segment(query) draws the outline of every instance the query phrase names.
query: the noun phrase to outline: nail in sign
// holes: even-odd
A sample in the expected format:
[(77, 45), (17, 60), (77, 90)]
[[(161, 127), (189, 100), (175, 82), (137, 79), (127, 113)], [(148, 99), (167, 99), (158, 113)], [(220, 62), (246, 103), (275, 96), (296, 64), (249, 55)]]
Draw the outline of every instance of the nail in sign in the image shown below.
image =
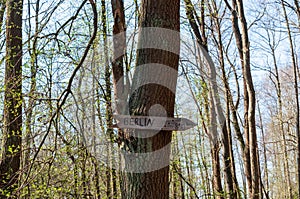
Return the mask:
[(114, 127), (124, 129), (122, 128), (135, 129), (156, 130), (160, 130), (179, 131), (183, 131), (194, 127), (196, 124), (190, 120), (185, 118), (175, 118), (165, 117), (145, 116), (141, 116), (119, 115), (115, 115), (114, 117), (118, 122), (117, 124), (112, 127)]

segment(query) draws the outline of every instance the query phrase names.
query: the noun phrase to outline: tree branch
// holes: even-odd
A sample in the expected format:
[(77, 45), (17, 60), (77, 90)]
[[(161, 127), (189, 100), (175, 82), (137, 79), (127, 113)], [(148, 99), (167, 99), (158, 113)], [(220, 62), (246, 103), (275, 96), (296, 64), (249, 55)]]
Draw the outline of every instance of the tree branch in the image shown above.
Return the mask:
[[(51, 127), (56, 117), (61, 110), (65, 103), (68, 97), (72, 92), (71, 88), (75, 77), (78, 71), (82, 66), (94, 41), (96, 37), (98, 28), (97, 26), (98, 20), (98, 16), (96, 6), (94, 0), (89, 0), (90, 3), (92, 7), (94, 18), (93, 22), (94, 30), (92, 35), (89, 41), (82, 57), (76, 68), (74, 70), (69, 80), (67, 87), (63, 92), (60, 97), (59, 97), (57, 110), (54, 113), (50, 119), (46, 134), (44, 136), (32, 160), (33, 163), (36, 159), (49, 133), (50, 133)], [(32, 169), (33, 165), (32, 163), (29, 169), (29, 171), (23, 184), (24, 185), (28, 181), (29, 175)], [(87, 0), (83, 1), (87, 3)]]

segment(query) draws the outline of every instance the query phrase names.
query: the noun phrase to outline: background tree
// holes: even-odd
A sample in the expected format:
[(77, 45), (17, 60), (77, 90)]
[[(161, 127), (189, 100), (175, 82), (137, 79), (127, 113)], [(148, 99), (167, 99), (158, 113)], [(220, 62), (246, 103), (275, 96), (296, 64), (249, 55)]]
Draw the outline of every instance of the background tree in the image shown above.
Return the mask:
[(19, 175), (19, 171), (21, 160), (22, 126), (22, 18), (23, 0), (8, 0), (6, 3), (7, 12), (6, 23), (6, 45), (5, 80), (4, 119), (3, 125), (4, 143), (2, 153), (2, 158), (0, 164), (0, 188), (2, 197), (5, 196), (14, 196), (18, 181)]

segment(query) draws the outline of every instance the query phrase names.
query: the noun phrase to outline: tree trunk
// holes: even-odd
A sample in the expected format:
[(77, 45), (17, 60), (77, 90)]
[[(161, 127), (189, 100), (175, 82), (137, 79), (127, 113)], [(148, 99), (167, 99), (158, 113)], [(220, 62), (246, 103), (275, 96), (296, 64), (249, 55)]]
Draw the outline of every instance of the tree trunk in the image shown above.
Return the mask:
[(260, 123), (260, 125), (262, 136), (262, 140), (264, 161), (264, 179), (266, 186), (263, 185), (263, 182), (262, 184), (266, 198), (268, 199), (269, 197), (269, 180), (268, 167), (267, 154), (266, 149), (266, 145), (264, 129), (262, 118), (262, 116), (259, 105), (258, 103), (258, 111)]
[[(218, 17), (213, 17), (215, 23), (217, 37), (216, 41), (218, 41), (219, 62), (222, 73), (222, 78), (224, 85), (227, 104), (227, 117), (226, 119), (222, 109), (219, 95), (218, 90), (216, 76), (216, 69), (212, 68), (212, 73), (214, 73), (213, 79), (210, 80), (215, 84), (213, 90), (215, 93), (215, 97), (217, 112), (219, 118), (219, 122), (222, 129), (223, 141), (224, 155), (223, 155), (225, 171), (226, 183), (227, 193), (230, 198), (237, 198), (238, 196), (239, 190), (235, 172), (234, 158), (233, 153), (232, 144), (231, 131), (229, 126), (230, 124), (230, 105), (229, 101), (230, 93), (230, 89), (228, 81), (226, 76), (225, 69), (224, 57), (221, 28), (220, 21)], [(213, 16), (213, 10), (218, 10), (216, 3), (212, 0), (212, 7), (210, 10)]]
[(256, 130), (255, 117), (255, 92), (252, 80), (250, 65), (250, 44), (248, 36), (248, 29), (244, 11), (243, 0), (232, 0), (232, 8), (229, 4), (227, 0), (225, 2), (227, 6), (232, 12), (232, 21), (233, 29), (235, 36), (237, 46), (241, 60), (242, 70), (243, 70), (244, 88), (244, 107), (245, 113), (244, 119), (245, 123), (244, 128), (245, 139), (244, 156), (245, 172), (247, 179), (248, 185), (248, 189), (251, 198), (255, 199), (259, 199), (259, 190), (260, 179), (258, 151)]
[(277, 89), (276, 89), (278, 105), (278, 110), (279, 130), (280, 133), (282, 138), (282, 145), (284, 157), (284, 174), (286, 179), (287, 185), (286, 183), (288, 194), (289, 192), (289, 197), (292, 198), (291, 180), (290, 176), (289, 161), (288, 156), (288, 152), (286, 136), (284, 130), (283, 111), (282, 99), (282, 95), (280, 79), (277, 63), (275, 55), (275, 51), (274, 48), (271, 47), (272, 55), (274, 64), (276, 83)]
[[(107, 23), (106, 8), (106, 4), (104, 0), (101, 0), (102, 22), (102, 32), (104, 47), (104, 52), (105, 74), (105, 84), (106, 90), (105, 88), (106, 114), (106, 121), (107, 127), (111, 127), (112, 125), (113, 114), (112, 111), (112, 103), (111, 76), (111, 72), (109, 62), (108, 48), (107, 33)], [(112, 168), (113, 163), (113, 159), (111, 158), (112, 152), (112, 143), (114, 139), (113, 131), (111, 128), (107, 128), (107, 132), (106, 133), (108, 138), (107, 147), (107, 163), (108, 165), (106, 169), (106, 190), (107, 198), (111, 199), (117, 197), (116, 182), (116, 173), (114, 168)]]
[[(128, 93), (125, 92), (124, 77), (124, 68), (123, 64), (126, 51), (126, 30), (124, 4), (123, 0), (112, 0), (111, 2), (113, 17), (114, 17), (113, 34), (114, 35), (113, 40), (113, 58), (112, 67), (113, 79), (114, 93), (116, 105), (116, 114), (124, 114), (124, 107), (128, 107), (125, 104), (125, 100), (128, 96), (127, 97)], [(117, 198), (116, 177), (116, 172), (114, 168), (112, 172), (113, 178), (113, 182), (114, 198)], [(124, 184), (123, 173), (121, 172), (119, 173), (120, 185), (120, 189), (123, 190)], [(122, 129), (118, 129), (119, 138), (125, 137), (123, 132)], [(118, 144), (121, 145), (120, 139), (118, 139)], [(129, 83), (127, 80), (127, 87)]]
[[(38, 46), (39, 24), (39, 16), (40, 0), (36, 1), (35, 21), (35, 25), (34, 38), (32, 42), (32, 44), (30, 40), (28, 42), (28, 46), (33, 50), (29, 51), (30, 57), (30, 68), (31, 72), (30, 85), (30, 89), (28, 95), (29, 96), (27, 108), (25, 112), (26, 112), (25, 127), (25, 140), (25, 144), (22, 146), (26, 149), (23, 149), (23, 162), (24, 176), (28, 175), (27, 170), (29, 168), (30, 160), (31, 145), (32, 129), (32, 123), (33, 118), (34, 108), (36, 104), (36, 78), (37, 74), (38, 58), (38, 51), (37, 46)], [(30, 188), (30, 187), (28, 183), (28, 193), (29, 195), (26, 197), (30, 197)], [(31, 33), (29, 30), (28, 37), (29, 38), (31, 38)], [(30, 24), (30, 17), (28, 20)]]
[[(296, 126), (297, 146), (297, 159), (298, 163), (297, 167), (298, 177), (298, 193), (300, 197), (300, 120), (299, 116), (300, 116), (299, 100), (298, 81), (298, 67), (296, 61), (296, 56), (293, 44), (291, 32), (289, 22), (288, 17), (284, 3), (284, 2), (285, 1), (281, 0), (281, 2), (284, 14), (285, 21), (286, 23), (288, 36), (290, 47), (293, 70), (294, 78), (294, 83), (296, 107), (295, 114), (296, 122)], [(289, 185), (289, 197), (291, 198), (293, 197), (290, 182)], [(286, 166), (288, 166), (288, 160), (286, 160), (285, 163)], [(290, 168), (286, 168), (287, 170)], [(288, 170), (287, 173), (288, 174), (289, 174)], [(285, 148), (287, 147), (285, 146), (284, 146)]]
[(298, 0), (294, 0), (295, 7), (296, 7), (295, 11), (297, 15), (298, 19), (298, 25), (300, 29), (300, 8), (299, 1)]
[[(98, 98), (97, 90), (98, 88), (96, 82), (96, 78), (98, 78), (97, 72), (96, 59), (97, 54), (95, 48), (93, 49), (91, 65), (90, 72), (91, 70), (93, 75), (92, 82), (92, 108), (92, 134), (92, 147), (93, 145), (92, 153), (95, 154), (96, 152), (96, 133), (97, 135), (96, 126), (96, 108), (98, 101), (97, 96)], [(95, 196), (96, 194), (95, 198), (100, 199), (101, 197), (100, 178), (100, 172), (99, 163), (96, 158), (93, 158), (92, 156), (92, 161), (94, 168), (94, 172), (95, 174), (93, 179), (94, 183), (94, 186), (96, 191)], [(99, 122), (100, 123), (101, 119)]]
[(0, 0), (0, 34), (2, 34), (2, 27), (4, 18), (5, 8), (6, 10), (6, 5), (5, 0)]
[(0, 165), (0, 190), (5, 193), (0, 193), (0, 195), (5, 194), (12, 196), (17, 185), (19, 174), (21, 155), (22, 127), (22, 14), (23, 0), (7, 0), (6, 5), (7, 9), (6, 28), (6, 53), (5, 80), (4, 119), (4, 126), (3, 130), (4, 138), (3, 153)]
[[(116, 110), (117, 114), (124, 114), (124, 107), (127, 107), (126, 106), (125, 102), (128, 94), (125, 89), (124, 84), (125, 83), (124, 78), (124, 63), (123, 65), (124, 59), (123, 61), (126, 51), (126, 30), (125, 17), (123, 1), (121, 0), (113, 0), (111, 1), (113, 16), (114, 16), (113, 35), (114, 35), (113, 40), (113, 48), (114, 46), (113, 55), (112, 69), (113, 75), (113, 80), (114, 90), (116, 105)], [(118, 132), (122, 135), (121, 131)]]
[(251, 198), (255, 199), (259, 197), (259, 172), (257, 142), (256, 130), (255, 117), (255, 103), (256, 103), (254, 86), (253, 85), (251, 72), (250, 65), (250, 49), (248, 35), (248, 29), (243, 9), (243, 4), (242, 0), (237, 0), (238, 7), (240, 20), (242, 29), (241, 27), (243, 50), (243, 59), (242, 63), (243, 67), (243, 75), (245, 80), (248, 97), (248, 105), (245, 110), (247, 114), (245, 119), (249, 120), (248, 121), (249, 149), (250, 154), (251, 172), (252, 187), (251, 192)]
[(242, 60), (243, 68), (243, 75), (245, 80), (248, 97), (248, 109), (246, 109), (247, 113), (248, 126), (249, 136), (249, 142), (251, 169), (252, 183), (251, 198), (255, 199), (259, 197), (259, 179), (260, 179), (258, 159), (258, 154), (257, 137), (256, 133), (255, 114), (255, 103), (256, 103), (254, 86), (252, 80), (250, 65), (250, 48), (249, 44), (250, 44), (248, 37), (248, 29), (246, 20), (244, 15), (243, 4), (242, 0), (237, 0), (238, 7), (240, 20), (241, 24), (243, 49), (243, 62)]
[[(212, 136), (211, 143), (211, 148), (213, 172), (213, 184), (214, 194), (216, 198), (223, 198), (222, 193), (223, 195), (223, 190), (222, 186), (220, 168), (221, 167), (219, 154), (220, 148), (218, 138), (217, 126), (217, 122), (216, 118), (217, 116), (216, 111), (219, 112), (214, 101), (219, 102), (216, 99), (217, 95), (218, 97), (217, 90), (216, 82), (215, 77), (216, 79), (215, 69), (213, 65), (212, 66), (210, 60), (206, 60), (209, 64), (210, 78), (210, 89), (209, 87), (210, 98), (209, 103), (210, 107), (209, 116), (210, 114), (209, 125), (210, 127), (209, 132)], [(205, 27), (204, 20), (204, 3), (201, 4), (202, 8), (201, 10), (202, 22), (200, 22), (200, 29), (196, 20), (198, 17), (193, 15), (196, 13), (194, 6), (190, 0), (185, 0), (186, 15), (187, 15), (189, 22), (196, 37), (200, 50), (206, 58), (208, 55), (208, 49), (206, 35), (204, 25)], [(229, 182), (229, 187), (233, 188), (232, 183)], [(232, 179), (230, 177), (226, 179)], [(229, 158), (227, 160), (231, 161)], [(231, 167), (226, 167), (229, 169)], [(226, 130), (226, 124), (225, 127)]]
[[(175, 94), (179, 56), (179, 0), (143, 0), (141, 4), (140, 28), (137, 55), (137, 64), (133, 79), (132, 88), (132, 92), (129, 101), (129, 111), (131, 115), (142, 115), (165, 116), (174, 117)], [(128, 138), (123, 141), (123, 145), (126, 175), (125, 176), (125, 186), (123, 192), (123, 198), (136, 198), (151, 199), (156, 198), (165, 199), (169, 198), (169, 174), (170, 146), (172, 134), (171, 131), (163, 131), (155, 132), (146, 130), (127, 131)], [(146, 27), (150, 27), (167, 28), (165, 29), (155, 29)], [(151, 137), (147, 134), (157, 133)], [(149, 45), (153, 47), (140, 48)], [(155, 39), (149, 40), (151, 36)], [(152, 34), (156, 34), (155, 38)]]

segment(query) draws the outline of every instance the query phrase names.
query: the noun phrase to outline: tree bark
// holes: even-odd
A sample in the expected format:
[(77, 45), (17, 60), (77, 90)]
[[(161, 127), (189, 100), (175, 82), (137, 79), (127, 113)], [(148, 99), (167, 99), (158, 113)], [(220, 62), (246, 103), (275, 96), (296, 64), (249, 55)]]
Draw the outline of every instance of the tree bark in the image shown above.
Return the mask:
[[(296, 61), (296, 56), (293, 44), (291, 31), (290, 28), (289, 21), (285, 6), (283, 0), (281, 0), (286, 26), (287, 28), (288, 38), (290, 46), (291, 56), (293, 69), (294, 81), (295, 98), (296, 104), (295, 116), (296, 120), (296, 126), (297, 146), (297, 159), (298, 163), (297, 167), (298, 177), (298, 193), (300, 196), (300, 117), (299, 119), (300, 113), (299, 97), (298, 84), (298, 67)], [(292, 192), (291, 184), (289, 182), (289, 197), (291, 198), (293, 197)], [(288, 160), (286, 160), (285, 163), (286, 167), (288, 166)], [(285, 169), (287, 169), (287, 174), (289, 174), (288, 168)], [(283, 147), (286, 149), (286, 146)], [(283, 137), (284, 139), (284, 134)]]
[[(259, 115), (260, 125), (262, 136), (262, 140), (264, 161), (264, 180), (266, 184), (263, 189), (264, 189), (264, 192), (267, 199), (269, 198), (269, 180), (268, 167), (267, 154), (266, 145), (264, 129), (262, 118), (262, 115), (260, 110), (259, 103), (258, 104), (258, 113)], [(263, 182), (262, 185), (263, 187)]]
[(22, 14), (23, 0), (7, 0), (6, 5), (7, 9), (6, 26), (6, 54), (5, 77), (5, 81), (4, 116), (4, 126), (3, 131), (4, 137), (4, 141), (2, 159), (0, 165), (0, 189), (2, 192), (0, 195), (5, 194), (12, 196), (17, 186), (19, 176), (19, 172), (21, 157), (22, 127)]
[[(35, 19), (34, 38), (32, 42), (32, 44), (30, 40), (28, 42), (28, 46), (31, 46), (32, 51), (29, 51), (30, 57), (30, 69), (31, 73), (30, 84), (30, 89), (28, 95), (29, 96), (27, 108), (25, 112), (26, 116), (25, 123), (25, 135), (23, 135), (25, 138), (25, 144), (22, 146), (26, 148), (24, 149), (23, 150), (23, 167), (25, 175), (25, 176), (29, 174), (25, 171), (29, 168), (30, 160), (31, 143), (32, 131), (32, 123), (34, 111), (34, 108), (36, 104), (36, 81), (38, 61), (38, 46), (39, 24), (40, 0), (37, 0), (36, 3)], [(31, 27), (30, 25), (28, 36), (28, 38), (31, 38)], [(30, 187), (28, 184), (28, 189), (29, 191)], [(28, 20), (30, 24), (30, 17)], [(26, 196), (30, 198), (30, 195)], [(27, 192), (30, 194), (30, 191)]]
[[(111, 0), (112, 11), (114, 19), (113, 32), (114, 37), (113, 38), (113, 53), (112, 70), (113, 78), (114, 94), (116, 106), (116, 110), (115, 114), (124, 114), (125, 107), (127, 107), (125, 103), (128, 96), (125, 88), (124, 73), (124, 59), (126, 51), (126, 26), (125, 19), (124, 2), (121, 0)], [(120, 186), (121, 192), (124, 188), (124, 176), (122, 172), (119, 173), (120, 181)], [(121, 144), (120, 140), (124, 137), (123, 129), (118, 129), (118, 135), (119, 137), (118, 142), (119, 146)], [(117, 171), (113, 170), (113, 176), (116, 176), (115, 172)], [(115, 182), (113, 184), (114, 190), (116, 190)], [(117, 193), (114, 193), (114, 198), (117, 198)], [(130, 81), (127, 81), (127, 87)]]
[(297, 15), (298, 19), (298, 25), (300, 29), (300, 9), (299, 0), (294, 0), (295, 7), (296, 7), (295, 11)]
[(217, 5), (216, 7), (216, 2), (212, 1), (212, 8), (209, 9), (212, 14), (216, 29), (215, 29), (217, 36), (216, 41), (217, 41), (219, 57), (219, 62), (222, 73), (222, 79), (224, 84), (225, 90), (227, 109), (227, 117), (226, 119), (221, 106), (220, 97), (219, 97), (216, 77), (216, 69), (213, 69), (212, 73), (215, 73), (215, 74), (212, 80), (215, 85), (213, 89), (215, 93), (215, 97), (218, 115), (220, 124), (222, 129), (223, 141), (224, 155), (223, 155), (225, 171), (226, 182), (227, 194), (230, 198), (237, 198), (239, 193), (239, 189), (236, 177), (235, 170), (233, 151), (232, 146), (232, 142), (230, 126), (230, 100), (229, 98), (231, 94), (229, 84), (226, 76), (225, 69), (224, 56), (222, 38), (221, 27), (219, 18), (214, 16), (214, 10), (218, 10)]
[(240, 58), (243, 72), (244, 88), (244, 108), (245, 112), (244, 116), (245, 126), (244, 124), (245, 138), (244, 159), (245, 169), (245, 173), (247, 178), (248, 186), (248, 190), (251, 198), (255, 199), (259, 197), (260, 174), (259, 170), (258, 157), (258, 151), (256, 130), (255, 117), (255, 92), (252, 80), (250, 65), (250, 44), (248, 36), (248, 31), (247, 22), (245, 16), (243, 2), (242, 0), (232, 0), (232, 8), (229, 4), (227, 0), (225, 2), (227, 6), (230, 10), (232, 14), (232, 21), (233, 29)]
[(237, 2), (238, 11), (240, 19), (241, 25), (242, 40), (243, 48), (243, 59), (242, 63), (243, 67), (243, 75), (245, 79), (246, 86), (248, 97), (249, 97), (248, 106), (246, 110), (247, 112), (248, 127), (249, 135), (249, 142), (251, 170), (252, 181), (251, 198), (255, 199), (259, 199), (259, 190), (260, 179), (258, 159), (258, 154), (257, 137), (256, 133), (255, 112), (255, 103), (256, 103), (254, 86), (252, 80), (250, 65), (250, 44), (248, 36), (248, 29), (246, 20), (244, 12), (243, 1), (239, 0)]
[[(125, 21), (124, 4), (122, 0), (112, 0), (111, 2), (113, 15), (114, 19), (113, 32), (114, 37), (113, 38), (113, 60), (112, 64), (113, 82), (114, 90), (116, 105), (116, 110), (117, 114), (124, 114), (124, 109), (127, 105), (125, 104), (128, 93), (126, 93), (124, 77), (124, 59), (126, 51), (126, 26)], [(119, 133), (122, 137), (122, 133), (120, 130)]]
[[(112, 110), (112, 105), (111, 74), (110, 66), (109, 62), (107, 34), (107, 23), (106, 8), (106, 4), (104, 0), (101, 0), (102, 25), (102, 32), (104, 47), (104, 52), (105, 74), (105, 90), (106, 112), (105, 116), (106, 120), (106, 123), (108, 127), (112, 126), (113, 115)], [(111, 128), (107, 128), (107, 129), (106, 133), (108, 138), (107, 147), (107, 162), (108, 166), (106, 169), (106, 192), (107, 198), (111, 199), (113, 198), (117, 198), (116, 178), (116, 173), (114, 168), (112, 168), (113, 163), (113, 159), (111, 158), (112, 152), (112, 143), (114, 140), (114, 136), (113, 131)]]
[[(209, 91), (210, 97), (209, 104), (210, 108), (209, 115), (209, 127), (210, 125), (209, 132), (211, 136), (212, 134), (211, 145), (212, 162), (213, 170), (213, 184), (214, 194), (216, 198), (223, 198), (222, 193), (223, 195), (223, 190), (222, 186), (220, 168), (221, 167), (219, 153), (220, 149), (220, 145), (218, 140), (217, 123), (216, 117), (217, 117), (216, 111), (217, 111), (215, 102), (214, 101), (217, 95), (216, 92), (215, 78), (215, 73), (214, 66), (209, 65), (210, 75), (210, 86)], [(189, 22), (196, 37), (198, 45), (199, 45), (200, 51), (206, 51), (202, 53), (208, 55), (208, 49), (206, 36), (204, 24), (204, 9), (205, 8), (201, 9), (202, 22), (199, 22), (199, 20), (195, 20), (199, 17), (194, 16), (196, 12), (194, 6), (190, 0), (185, 0), (185, 4), (186, 14), (188, 18)], [(202, 2), (201, 6), (204, 7), (204, 3)], [(198, 26), (197, 22), (200, 23)]]
[(278, 111), (279, 129), (282, 139), (282, 145), (284, 157), (284, 174), (286, 179), (287, 185), (286, 183), (288, 193), (290, 198), (292, 198), (292, 193), (291, 182), (289, 165), (288, 152), (286, 136), (284, 130), (283, 112), (282, 97), (281, 85), (279, 73), (276, 59), (275, 55), (275, 51), (274, 48), (271, 47), (272, 55), (274, 64), (275, 74), (276, 83), (277, 89), (276, 89), (278, 105)]
[(4, 17), (5, 10), (6, 8), (6, 1), (4, 0), (0, 0), (0, 34), (2, 34), (2, 28)]
[[(143, 0), (141, 3), (140, 28), (139, 37), (137, 55), (137, 64), (133, 79), (132, 88), (132, 92), (129, 101), (129, 111), (131, 115), (150, 115), (174, 117), (175, 93), (177, 78), (177, 74), (179, 59), (179, 44), (180, 40), (179, 35), (179, 0)], [(171, 131), (160, 131), (151, 137), (138, 137), (151, 131), (143, 130), (126, 133), (133, 135), (123, 141), (123, 146), (126, 172), (125, 179), (125, 188), (123, 198), (136, 198), (151, 199), (156, 198), (165, 199), (169, 198), (169, 174), (170, 146), (172, 134)], [(152, 41), (145, 35), (154, 33), (146, 27), (166, 28)], [(139, 48), (149, 43), (153, 45), (157, 45), (164, 47), (171, 45), (174, 48), (166, 50), (154, 48)], [(159, 111), (151, 112), (152, 108), (158, 106), (165, 110), (166, 115)], [(160, 81), (167, 81), (170, 89), (160, 84)], [(157, 84), (152, 83), (142, 84), (147, 80), (159, 81)], [(171, 31), (172, 35), (164, 35), (165, 31)], [(158, 156), (151, 156), (159, 152)], [(162, 168), (158, 165), (163, 164)], [(136, 172), (134, 168), (138, 169)]]

